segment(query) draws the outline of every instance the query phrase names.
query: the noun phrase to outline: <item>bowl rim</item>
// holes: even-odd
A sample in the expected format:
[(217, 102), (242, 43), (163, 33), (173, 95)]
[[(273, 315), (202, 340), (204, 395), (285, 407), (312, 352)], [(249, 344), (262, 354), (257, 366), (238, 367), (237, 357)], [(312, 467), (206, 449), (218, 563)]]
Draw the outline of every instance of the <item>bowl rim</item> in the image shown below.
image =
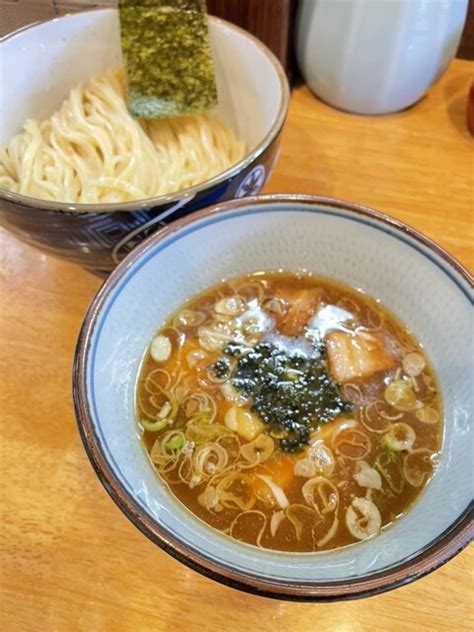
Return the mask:
[(88, 457), (99, 479), (112, 499), (132, 523), (153, 542), (176, 559), (205, 576), (231, 587), (262, 596), (293, 601), (320, 602), (354, 599), (383, 593), (418, 579), (437, 569), (464, 549), (474, 536), (474, 505), (472, 501), (447, 529), (414, 555), (389, 568), (378, 571), (367, 577), (328, 581), (317, 583), (310, 581), (282, 581), (258, 578), (248, 573), (217, 562), (199, 551), (189, 549), (176, 535), (154, 521), (122, 486), (109, 464), (96, 435), (87, 398), (87, 373), (88, 355), (97, 319), (111, 292), (126, 273), (148, 250), (167, 237), (202, 219), (250, 206), (264, 207), (282, 203), (324, 207), (335, 211), (343, 210), (353, 215), (378, 221), (417, 241), (443, 259), (457, 276), (461, 276), (470, 288), (474, 290), (474, 280), (466, 268), (438, 244), (407, 224), (386, 214), (364, 206), (334, 198), (301, 194), (267, 194), (219, 203), (177, 220), (149, 237), (126, 257), (111, 274), (99, 290), (87, 310), (78, 338), (75, 354), (72, 379), (73, 400), (79, 432)]
[[(186, 198), (192, 199), (196, 194), (218, 185), (242, 172), (261, 156), (278, 136), (284, 125), (288, 114), (290, 98), (290, 89), (288, 80), (280, 61), (268, 47), (256, 37), (242, 28), (224, 19), (209, 15), (209, 22), (213, 24), (233, 31), (240, 37), (249, 41), (264, 55), (271, 64), (276, 73), (280, 90), (280, 99), (278, 111), (272, 125), (266, 134), (254, 149), (246, 154), (240, 161), (229, 168), (204, 182), (173, 193), (132, 201), (102, 204), (98, 203), (91, 204), (50, 201), (14, 192), (0, 188), (0, 199), (23, 206), (37, 210), (85, 213), (107, 213), (123, 211), (133, 212), (170, 204)], [(109, 7), (69, 13), (52, 19), (40, 20), (24, 26), (0, 38), (0, 45), (26, 31), (50, 22), (58, 22), (65, 19), (72, 18), (80, 14), (90, 14), (100, 12), (116, 12), (117, 8)]]

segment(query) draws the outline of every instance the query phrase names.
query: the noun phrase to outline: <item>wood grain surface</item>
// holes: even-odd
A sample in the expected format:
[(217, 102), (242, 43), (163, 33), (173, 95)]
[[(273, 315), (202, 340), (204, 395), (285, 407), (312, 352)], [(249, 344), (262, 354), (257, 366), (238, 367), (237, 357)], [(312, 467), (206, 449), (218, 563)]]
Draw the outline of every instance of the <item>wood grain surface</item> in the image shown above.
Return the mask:
[[(191, 571), (154, 546), (118, 510), (100, 484), (85, 455), (77, 431), (71, 399), (71, 369), (75, 344), (84, 311), (101, 282), (78, 267), (52, 259), (1, 231), (0, 412), (0, 499), (2, 512), (0, 574), (0, 629), (4, 632), (198, 631), (255, 631), (323, 632), (472, 630), (474, 626), (473, 600), (472, 547), (432, 574), (408, 586), (365, 600), (323, 605), (280, 602), (241, 593), (218, 584)], [(294, 91), (289, 118), (283, 136), (281, 155), (267, 191), (302, 192), (336, 196), (384, 210), (420, 229), (443, 246), (473, 271), (473, 142), (466, 129), (466, 100), (474, 64), (456, 60), (440, 83), (413, 109), (386, 117), (368, 118), (343, 114), (317, 101), (303, 85)]]

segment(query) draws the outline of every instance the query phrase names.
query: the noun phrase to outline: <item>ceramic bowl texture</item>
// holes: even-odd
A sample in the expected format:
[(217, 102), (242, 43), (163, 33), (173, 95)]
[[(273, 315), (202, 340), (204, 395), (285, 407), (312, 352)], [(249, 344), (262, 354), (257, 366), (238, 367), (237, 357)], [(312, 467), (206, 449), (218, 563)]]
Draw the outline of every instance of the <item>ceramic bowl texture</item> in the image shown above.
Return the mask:
[[(148, 239), (123, 261), (104, 284), (88, 310), (78, 342), (73, 379), (75, 406), (81, 435), (94, 468), (112, 498), (139, 529), (170, 554), (204, 574), (241, 589), (278, 598), (306, 600), (332, 600), (374, 594), (404, 584), (435, 569), (463, 548), (471, 536), (473, 405), (472, 277), (443, 250), (408, 226), (375, 211), (333, 199), (293, 195), (273, 195), (228, 202), (181, 220)], [(142, 359), (155, 331), (187, 298), (225, 278), (259, 270), (306, 271), (342, 282), (378, 299), (410, 328), (424, 345), (441, 385), (446, 420), (439, 468), (419, 499), (405, 516), (374, 539), (330, 552), (293, 554), (256, 548), (233, 540), (199, 520), (174, 498), (153, 470), (137, 434), (134, 401), (135, 387)]]
[(455, 55), (462, 35), (468, 8), (468, 0), (444, 0), (440, 2), (427, 2), (423, 0), (392, 0), (388, 2), (375, 2), (371, 0), (344, 1), (320, 0), (301, 0), (299, 4), (296, 31), (296, 51), (300, 70), (313, 93), (333, 107), (358, 114), (377, 115), (400, 111), (416, 103), (443, 74)]
[[(0, 223), (18, 237), (48, 253), (100, 272), (108, 272), (143, 239), (163, 226), (198, 209), (221, 201), (253, 195), (259, 192), (270, 175), (277, 156), (280, 133), (286, 117), (289, 99), (289, 87), (281, 65), (271, 52), (258, 40), (243, 30), (222, 20), (211, 17), (209, 26), (216, 71), (219, 101), (215, 115), (230, 125), (246, 143), (247, 153), (241, 162), (206, 182), (175, 194), (120, 204), (94, 205), (55, 203), (0, 190)], [(1, 72), (0, 77), (0, 145), (8, 142), (20, 129), (27, 118), (45, 119), (54, 112), (73, 87), (105, 69), (121, 65), (118, 13), (112, 9), (77, 13), (28, 27), (4, 38), (0, 43)]]

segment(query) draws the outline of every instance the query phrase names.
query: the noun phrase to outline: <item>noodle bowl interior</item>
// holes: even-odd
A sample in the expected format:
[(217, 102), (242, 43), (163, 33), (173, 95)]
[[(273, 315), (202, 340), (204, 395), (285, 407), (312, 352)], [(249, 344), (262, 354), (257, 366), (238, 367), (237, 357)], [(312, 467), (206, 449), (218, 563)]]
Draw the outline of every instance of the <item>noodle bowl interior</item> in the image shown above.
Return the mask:
[(75, 87), (50, 119), (40, 122), (29, 118), (24, 124), (23, 131), (12, 139), (0, 152), (0, 188), (37, 198), (61, 202), (92, 204), (126, 202), (174, 193), (204, 182), (225, 171), (240, 161), (245, 155), (245, 143), (239, 139), (231, 128), (210, 114), (204, 114), (165, 119), (134, 119), (127, 109), (123, 70), (110, 70), (91, 79), (87, 85)]
[(189, 510), (208, 524), (238, 540), (269, 549), (304, 552), (333, 549), (373, 537), (406, 513), (432, 475), (441, 445), (442, 409), (435, 378), (422, 348), (403, 325), (377, 302), (344, 286), (311, 276), (276, 273), (260, 273), (223, 282), (190, 300), (175, 313), (153, 338), (137, 384), (138, 425), (152, 465), (174, 494)]

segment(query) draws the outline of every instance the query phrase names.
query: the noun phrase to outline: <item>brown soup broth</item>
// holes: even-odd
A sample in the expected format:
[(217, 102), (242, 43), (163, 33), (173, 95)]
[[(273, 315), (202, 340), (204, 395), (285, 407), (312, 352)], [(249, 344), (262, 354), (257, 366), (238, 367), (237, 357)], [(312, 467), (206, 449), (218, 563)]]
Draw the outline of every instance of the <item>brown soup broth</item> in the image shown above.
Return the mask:
[(201, 520), (241, 541), (271, 549), (302, 552), (333, 549), (375, 536), (408, 510), (431, 477), (442, 442), (442, 406), (435, 377), (422, 348), (401, 322), (375, 301), (338, 283), (312, 276), (283, 273), (260, 273), (226, 281), (188, 300), (156, 334), (143, 365), (137, 388), (138, 425), (153, 465), (174, 495)]

